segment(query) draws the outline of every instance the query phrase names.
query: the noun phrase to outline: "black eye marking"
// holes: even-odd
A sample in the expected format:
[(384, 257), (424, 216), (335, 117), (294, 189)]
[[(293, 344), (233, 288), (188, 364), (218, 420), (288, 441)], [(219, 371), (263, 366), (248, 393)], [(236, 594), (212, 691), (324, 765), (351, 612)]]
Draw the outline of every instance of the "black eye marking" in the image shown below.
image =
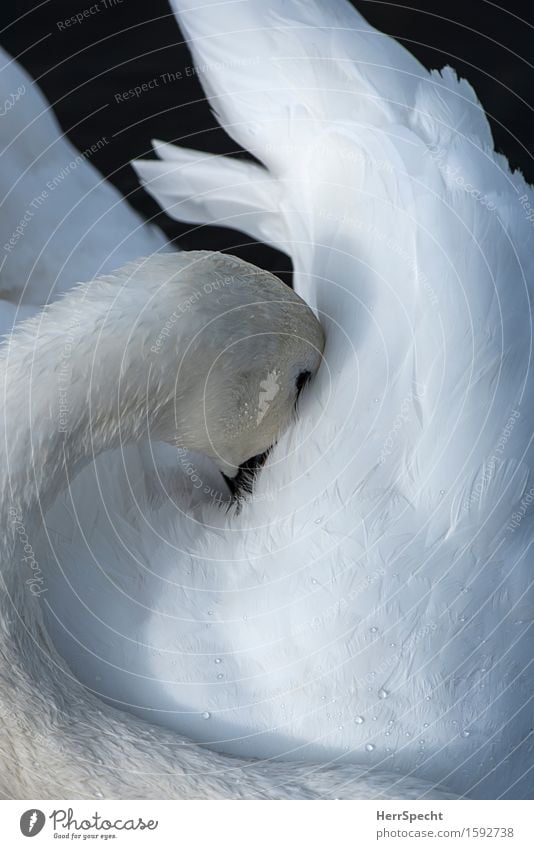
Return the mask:
[(300, 395), (303, 389), (310, 380), (311, 378), (311, 372), (307, 370), (301, 371), (297, 377), (296, 384), (297, 400)]

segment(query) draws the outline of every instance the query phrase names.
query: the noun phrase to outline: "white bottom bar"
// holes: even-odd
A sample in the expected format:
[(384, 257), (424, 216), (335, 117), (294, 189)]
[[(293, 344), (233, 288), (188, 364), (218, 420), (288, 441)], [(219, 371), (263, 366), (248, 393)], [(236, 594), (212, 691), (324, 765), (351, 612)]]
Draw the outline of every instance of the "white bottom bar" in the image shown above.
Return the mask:
[(155, 801), (25, 801), (0, 801), (0, 821), (3, 847), (28, 846), (29, 839), (35, 837), (35, 847), (59, 846), (68, 844), (107, 846), (172, 846), (196, 849), (227, 847), (231, 849), (283, 849), (295, 845), (309, 849), (365, 849), (369, 847), (427, 848), (432, 847), (510, 847), (514, 849), (531, 849), (534, 845), (533, 827), (534, 801), (427, 801), (419, 802), (327, 801), (323, 802)]

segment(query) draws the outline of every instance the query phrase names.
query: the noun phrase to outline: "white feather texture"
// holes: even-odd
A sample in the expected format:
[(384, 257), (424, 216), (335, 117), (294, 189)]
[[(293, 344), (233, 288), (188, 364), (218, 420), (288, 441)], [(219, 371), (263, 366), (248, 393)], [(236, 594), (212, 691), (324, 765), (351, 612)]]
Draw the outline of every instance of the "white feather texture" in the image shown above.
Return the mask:
[[(173, 2), (220, 124), (264, 166), (157, 146), (162, 162), (136, 163), (145, 185), (175, 218), (225, 223), (284, 249), (294, 260), (296, 289), (318, 311), (328, 336), (324, 366), (302, 401), (298, 423), (279, 442), (257, 480), (254, 497), (234, 516), (203, 499), (185, 497), (153, 510), (120, 462), (96, 461), (102, 499), (94, 500), (80, 475), (47, 516), (48, 537), (36, 541), (49, 589), (44, 615), (50, 632), (78, 678), (100, 697), (170, 730), (151, 728), (100, 704), (76, 684), (44, 686), (42, 728), (33, 717), (27, 685), (9, 687), (22, 719), (41, 734), (42, 759), (58, 763), (59, 787), (32, 783), (33, 796), (60, 796), (70, 774), (72, 795), (302, 797), (437, 797), (443, 784), (462, 797), (532, 797), (532, 709), (528, 673), (532, 655), (533, 604), (528, 556), (532, 536), (531, 359), (530, 302), (533, 236), (525, 205), (534, 203), (531, 189), (494, 152), (487, 124), (471, 88), (448, 71), (430, 75), (398, 44), (373, 30), (345, 2)], [(282, 758), (284, 763), (227, 760), (190, 744), (179, 749), (177, 733), (242, 758)], [(49, 734), (55, 710), (61, 717), (61, 742)], [(109, 732), (109, 743), (94, 742), (101, 731)], [(84, 776), (82, 749), (91, 755)]]
[(140, 255), (147, 255), (161, 248), (166, 241), (157, 229), (145, 224), (110, 183), (106, 182), (90, 162), (94, 153), (109, 143), (109, 138), (103, 137), (81, 155), (62, 132), (49, 105), (32, 79), (5, 51), (0, 50), (0, 77), (1, 99), (5, 111), (0, 122), (0, 191), (2, 214), (0, 218), (0, 245), (2, 258), (0, 287), (3, 297), (22, 304), (40, 306), (72, 286), (75, 281), (90, 279), (124, 264)]
[[(37, 522), (45, 502), (34, 503), (35, 510), (18, 512), (17, 499), (36, 501), (37, 475), (46, 489), (64, 470), (62, 448), (53, 453), (59, 437), (54, 420), (62, 401), (62, 386), (71, 385), (67, 416), (72, 415), (72, 369), (77, 368), (76, 394), (96, 376), (86, 368), (96, 354), (102, 389), (114, 390), (111, 368), (121, 365), (111, 354), (116, 334), (79, 337), (96, 306), (71, 299), (53, 309), (62, 320), (54, 326), (44, 313), (9, 340), (3, 353), (5, 451), (1, 467), (5, 485), (3, 489), (2, 590), (0, 597), (0, 717), (0, 793), (3, 798), (289, 798), (380, 798), (398, 794), (397, 777), (387, 773), (371, 777), (365, 767), (299, 763), (260, 763), (219, 756), (170, 731), (143, 722), (98, 700), (94, 694), (112, 697), (113, 677), (118, 671), (115, 698), (121, 691), (121, 670), (112, 669), (114, 657), (106, 621), (115, 621), (114, 634), (142, 628), (139, 611), (150, 613), (152, 591), (156, 603), (162, 584), (144, 573), (134, 547), (127, 556), (128, 568), (122, 572), (126, 541), (149, 552), (148, 505), (164, 496), (177, 498), (183, 516), (183, 539), (198, 537), (198, 505), (224, 495), (225, 485), (205, 458), (183, 453), (177, 469), (175, 450), (152, 444), (109, 452), (80, 473), (48, 517), (40, 539)], [(24, 105), (23, 115), (8, 109), (8, 120), (1, 122), (4, 156), (10, 151), (15, 178), (4, 196), (6, 257), (11, 263), (3, 278), (2, 330), (8, 334), (14, 322), (33, 314), (38, 306), (75, 280), (108, 267), (112, 253), (117, 262), (160, 247), (164, 239), (141, 223), (120, 198), (63, 139), (41, 95), (18, 66), (7, 58), (0, 80), (13, 107)], [(19, 208), (33, 194), (35, 183), (16, 189), (40, 160), (39, 186), (64, 173), (54, 189), (64, 188), (53, 209), (39, 202), (17, 231)], [(82, 653), (101, 649), (102, 674), (90, 681), (92, 693), (77, 681), (50, 640), (50, 633), (75, 670)], [(142, 593), (129, 622), (122, 622), (124, 607), (115, 608), (116, 597), (108, 585), (103, 591), (97, 574), (105, 563), (114, 589)], [(446, 797), (445, 791), (409, 776), (401, 782), (405, 798)], [(127, 639), (121, 669), (130, 669), (143, 686), (147, 678), (135, 674), (137, 646)], [(83, 437), (79, 450), (96, 449), (93, 434)], [(17, 539), (25, 554), (19, 563), (13, 556), (12, 545)], [(80, 576), (80, 592), (71, 608), (72, 593)], [(90, 201), (78, 214), (88, 184)], [(81, 533), (82, 548), (68, 549)], [(58, 539), (67, 551), (50, 550)], [(54, 239), (58, 220), (64, 237)], [(214, 274), (213, 287), (220, 286), (220, 275)], [(59, 274), (68, 262), (71, 274)], [(88, 556), (92, 568), (82, 574)], [(55, 555), (68, 552), (68, 563)], [(92, 603), (98, 619), (88, 616)], [(77, 409), (81, 424), (86, 411)], [(82, 222), (83, 238), (76, 238)], [(124, 245), (114, 243), (125, 234)]]
[[(307, 399), (298, 426), (276, 448), (257, 485), (257, 496), (274, 497), (251, 505), (237, 518), (238, 540), (205, 535), (198, 553), (205, 559), (201, 571), (191, 559), (192, 586), (181, 590), (183, 617), (204, 588), (217, 621), (194, 632), (189, 623), (177, 627), (176, 652), (194, 652), (199, 659), (193, 674), (189, 655), (177, 660), (179, 681), (194, 679), (189, 697), (167, 685), (162, 707), (214, 708), (209, 739), (224, 739), (227, 751), (347, 759), (444, 782), (460, 794), (484, 797), (532, 795), (532, 701), (528, 682), (532, 651), (533, 598), (528, 554), (533, 534), (531, 310), (534, 233), (527, 212), (534, 204), (533, 192), (494, 150), (487, 120), (470, 86), (449, 69), (429, 74), (397, 43), (373, 31), (346, 2), (257, 2), (217, 4), (172, 0), (212, 105), (224, 129), (266, 167), (156, 145), (161, 161), (136, 164), (146, 187), (174, 217), (230, 224), (286, 250), (294, 260), (296, 290), (318, 309), (327, 332), (326, 364)], [(207, 684), (200, 657), (228, 652), (224, 686)], [(155, 619), (147, 631), (162, 643), (164, 626)], [(226, 562), (226, 569), (208, 563), (213, 551)], [(153, 664), (163, 679), (168, 661)]]

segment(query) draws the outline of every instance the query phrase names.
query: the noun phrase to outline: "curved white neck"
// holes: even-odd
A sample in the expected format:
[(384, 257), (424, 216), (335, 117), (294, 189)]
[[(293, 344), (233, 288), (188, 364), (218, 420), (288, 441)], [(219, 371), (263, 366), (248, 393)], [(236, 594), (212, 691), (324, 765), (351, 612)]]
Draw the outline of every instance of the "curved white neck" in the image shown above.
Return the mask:
[[(172, 315), (188, 296), (188, 278), (173, 281), (170, 275), (146, 274), (141, 260), (115, 278), (103, 278), (73, 289), (68, 295), (19, 328), (0, 352), (0, 385), (2, 393), (2, 439), (0, 443), (0, 517), (4, 530), (0, 545), (4, 579), (13, 598), (26, 610), (27, 602), (23, 558), (35, 538), (46, 510), (84, 465), (105, 450), (144, 438), (165, 439), (171, 430), (178, 440), (184, 432), (184, 447), (188, 447), (187, 423), (189, 383), (195, 379), (194, 374), (176, 380), (177, 348), (187, 344), (195, 330), (195, 316), (191, 309), (184, 320), (172, 322), (172, 338), (164, 332)], [(173, 259), (173, 268), (180, 267), (180, 259)], [(38, 595), (36, 583), (31, 591)]]
[[(51, 501), (69, 482), (83, 464), (107, 449), (143, 436), (151, 425), (147, 409), (143, 402), (150, 364), (139, 357), (136, 375), (137, 390), (131, 398), (132, 387), (124, 357), (128, 354), (130, 328), (124, 312), (104, 303), (100, 310), (91, 289), (82, 287), (57, 307), (28, 322), (21, 332), (16, 333), (0, 356), (0, 382), (3, 398), (3, 438), (0, 450), (0, 475), (3, 497), (0, 509), (5, 528), (9, 526), (9, 517), (14, 510), (30, 519), (38, 509), (42, 513)], [(129, 393), (130, 403), (125, 402)]]

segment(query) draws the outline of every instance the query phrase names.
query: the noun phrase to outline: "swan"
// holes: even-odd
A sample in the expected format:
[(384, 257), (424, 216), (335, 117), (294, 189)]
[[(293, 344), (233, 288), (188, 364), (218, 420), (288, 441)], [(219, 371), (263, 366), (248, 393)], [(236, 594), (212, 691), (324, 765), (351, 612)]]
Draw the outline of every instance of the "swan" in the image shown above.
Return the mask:
[[(169, 249), (167, 240), (157, 227), (143, 221), (110, 183), (104, 180), (92, 164), (92, 155), (109, 141), (105, 136), (85, 151), (77, 151), (63, 133), (48, 103), (27, 72), (0, 48), (2, 103), (12, 104), (1, 121), (0, 178), (0, 336), (7, 338), (16, 323), (37, 314), (40, 308), (70, 289), (76, 280), (88, 280), (122, 266), (138, 257)], [(128, 451), (124, 464), (139, 468), (145, 489), (154, 504), (162, 499), (162, 482), (166, 492), (180, 492), (183, 477), (177, 469), (175, 453), (163, 443), (142, 444)], [(223, 499), (229, 494), (223, 480), (200, 456), (194, 456), (190, 461), (201, 467), (204, 477)], [(190, 452), (184, 452), (184, 465)]]
[[(534, 234), (529, 213), (534, 207), (533, 190), (494, 148), (487, 118), (471, 87), (449, 68), (429, 73), (401, 45), (372, 29), (345, 0), (229, 3), (171, 0), (211, 105), (226, 133), (256, 158), (254, 163), (153, 142), (160, 160), (135, 164), (144, 186), (171, 216), (196, 223), (228, 224), (291, 255), (296, 290), (317, 312), (326, 331), (325, 361), (297, 425), (278, 443), (256, 484), (257, 495), (277, 494), (238, 519), (251, 562), (242, 566), (239, 595), (212, 569), (203, 585), (214, 599), (223, 592), (220, 628), (189, 640), (189, 651), (226, 650), (239, 693), (197, 685), (179, 699), (165, 658), (152, 666), (167, 683), (159, 708), (199, 709), (210, 693), (217, 708), (209, 734), (228, 752), (267, 757), (330, 757), (439, 781), (461, 796), (533, 798), (532, 694), (528, 679), (532, 656), (532, 580), (529, 562), (533, 533), (531, 310)], [(206, 563), (219, 545), (207, 535), (200, 552)], [(191, 679), (188, 656), (179, 659), (180, 681)], [(162, 624), (147, 632), (162, 640)], [(228, 541), (226, 557), (235, 556), (235, 544)]]
[[(31, 509), (22, 510), (15, 494), (21, 471), (14, 472), (14, 451), (25, 450), (22, 421), (26, 422), (26, 440), (45, 479), (38, 488), (35, 478), (24, 492), (40, 512), (62, 486), (55, 476), (70, 483), (67, 496), (59, 496), (54, 510), (69, 512), (62, 529), (67, 532), (86, 506), (95, 518), (95, 505), (106, 506), (97, 496), (106, 489), (118, 512), (136, 474), (136, 495), (154, 506), (154, 489), (146, 485), (146, 460), (157, 456), (157, 481), (171, 468), (176, 476), (176, 448), (162, 457), (160, 443), (149, 442), (149, 450), (125, 445), (126, 431), (120, 433), (121, 448), (106, 452), (79, 472), (84, 446), (94, 459), (98, 451), (92, 436), (85, 442), (78, 431), (74, 447), (77, 477), (53, 451), (58, 439), (63, 443), (73, 411), (69, 403), (63, 413), (58, 392), (74, 380), (71, 370), (73, 346), (80, 375), (86, 375), (95, 340), (87, 322), (109, 321), (114, 290), (128, 308), (139, 335), (139, 316), (131, 300), (133, 278), (138, 275), (140, 299), (147, 302), (150, 286), (158, 286), (153, 272), (165, 270), (157, 292), (169, 283), (169, 270), (191, 263), (191, 255), (150, 257), (102, 279), (102, 274), (142, 252), (159, 251), (166, 243), (155, 228), (148, 228), (97, 173), (87, 157), (81, 157), (64, 138), (46, 102), (26, 73), (4, 52), (1, 79), (5, 91), (21, 91), (20, 111), (2, 125), (2, 240), (4, 247), (1, 329), (7, 340), (3, 349), (5, 462), (3, 466), (11, 497), (6, 500), (0, 619), (2, 630), (0, 708), (3, 729), (0, 741), (1, 776), (0, 793), (3, 798), (103, 797), (168, 798), (271, 798), (380, 797), (399, 785), (395, 775), (368, 776), (366, 769), (324, 764), (280, 764), (223, 757), (202, 749), (183, 737), (114, 709), (93, 694), (75, 679), (54, 644), (46, 604), (57, 589), (60, 598), (66, 586), (53, 587), (53, 573), (47, 573), (45, 546), (58, 532), (52, 507), (43, 532)], [(183, 323), (199, 300), (194, 294), (173, 302), (159, 323), (153, 315), (153, 359), (166, 348), (179, 315)], [(197, 254), (211, 270), (200, 294), (204, 302), (235, 279), (236, 260)], [(199, 494), (190, 473), (185, 474), (180, 507), (192, 509), (207, 500), (219, 504), (221, 479)], [(22, 384), (33, 385), (37, 367), (45, 382), (38, 382), (45, 411), (41, 429), (36, 405), (29, 419), (17, 405), (25, 402)], [(258, 415), (267, 416), (272, 402), (284, 402), (278, 390), (280, 374), (261, 391)], [(430, 789), (427, 783), (409, 778), (403, 785), (406, 797), (420, 798)], [(202, 470), (203, 484), (210, 480), (210, 469), (196, 453), (186, 452), (179, 446), (180, 466), (191, 456)], [(54, 304), (80, 276), (101, 276), (91, 285), (78, 288)], [(23, 228), (12, 224), (23, 220), (28, 199), (39, 196), (50, 203), (39, 202)], [(101, 352), (99, 367), (109, 388), (109, 349)], [(254, 448), (239, 440), (244, 453), (265, 447), (257, 442), (258, 421), (254, 422)], [(241, 455), (229, 463), (218, 456), (219, 467), (231, 475)], [(82, 393), (79, 424), (84, 426), (83, 379), (77, 386)], [(53, 205), (40, 187), (53, 184)], [(127, 313), (118, 316), (123, 333), (128, 334)], [(13, 562), (14, 546), (23, 546), (21, 562)], [(69, 161), (68, 180), (56, 180)], [(448, 794), (431, 786), (433, 796), (446, 798)], [(106, 428), (105, 439), (113, 442), (113, 428)], [(51, 403), (56, 413), (55, 425), (49, 417)], [(220, 268), (230, 266), (232, 274), (221, 275)], [(177, 373), (174, 360), (168, 378)], [(42, 453), (34, 438), (48, 448)], [(44, 422), (53, 430), (46, 438)], [(41, 316), (39, 307), (52, 303)], [(16, 436), (5, 431), (14, 424)], [(197, 440), (202, 426), (193, 429)]]
[[(28, 681), (28, 662), (40, 652), (14, 650), (10, 689), (23, 725), (8, 720), (6, 743), (19, 764), (37, 751), (38, 765), (23, 767), (18, 787), (32, 795), (102, 795), (269, 798), (438, 796), (443, 784), (462, 797), (531, 796), (531, 696), (525, 674), (531, 661), (531, 586), (527, 560), (531, 536), (529, 307), (532, 230), (524, 209), (533, 192), (493, 149), (487, 122), (471, 88), (450, 71), (428, 74), (400, 45), (371, 29), (347, 3), (251, 2), (245, 4), (173, 3), (219, 121), (262, 165), (155, 144), (161, 162), (136, 163), (145, 186), (173, 216), (192, 221), (227, 223), (287, 251), (294, 261), (296, 290), (319, 316), (326, 335), (323, 365), (300, 404), (300, 417), (277, 441), (243, 510), (226, 513), (210, 500), (188, 506), (138, 504), (138, 486), (102, 462), (97, 479), (118, 507), (106, 526), (79, 476), (47, 512), (44, 540), (35, 535), (47, 588), (38, 635), (60, 671)], [(65, 533), (73, 502), (78, 525)]]
[[(1, 596), (3, 759), (14, 758), (16, 777), (3, 770), (2, 791), (5, 796), (107, 795), (117, 782), (102, 775), (113, 767), (95, 754), (117, 757), (122, 791), (145, 797), (165, 793), (185, 798), (238, 797), (240, 780), (247, 798), (316, 797), (336, 786), (344, 796), (365, 772), (351, 768), (332, 770), (301, 765), (262, 765), (225, 758), (129, 719), (124, 724), (113, 709), (100, 704), (69, 674), (51, 641), (40, 601), (54, 588), (48, 585), (32, 545), (42, 514), (83, 465), (105, 450), (150, 436), (212, 457), (223, 473), (234, 477), (240, 465), (254, 453), (264, 453), (288, 426), (303, 383), (317, 371), (323, 347), (323, 330), (303, 301), (274, 276), (233, 257), (201, 251), (148, 257), (76, 288), (37, 316), (19, 324), (0, 353), (4, 406), (2, 538), (3, 592)], [(63, 330), (75, 313), (80, 323), (68, 384), (69, 426), (51, 411), (49, 380), (62, 368)], [(27, 765), (20, 756), (29, 752), (19, 744), (30, 729), (32, 752), (47, 762), (42, 781), (39, 760)], [(362, 792), (373, 798), (387, 789), (383, 778), (362, 781)], [(168, 322), (182, 304), (196, 305), (188, 314)], [(418, 797), (426, 787), (414, 780), (410, 789)], [(85, 766), (70, 759), (83, 755)], [(124, 779), (125, 768), (132, 769), (132, 777)], [(277, 391), (265, 392), (273, 380)]]

